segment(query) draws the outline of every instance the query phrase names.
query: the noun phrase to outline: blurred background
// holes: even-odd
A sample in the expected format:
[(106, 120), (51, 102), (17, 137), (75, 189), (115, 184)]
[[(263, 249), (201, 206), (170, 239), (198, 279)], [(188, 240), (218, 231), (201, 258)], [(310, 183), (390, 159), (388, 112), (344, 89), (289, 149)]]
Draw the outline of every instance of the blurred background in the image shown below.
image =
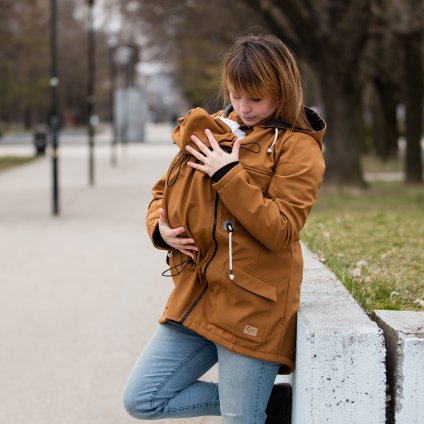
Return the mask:
[[(19, 408), (19, 388), (30, 386), (30, 404), (38, 409), (40, 422), (127, 422), (119, 404), (119, 391), (131, 364), (150, 335), (171, 285), (157, 286), (158, 271), (163, 269), (161, 252), (152, 252), (144, 231), (144, 216), (153, 183), (162, 175), (176, 151), (171, 140), (172, 129), (191, 107), (201, 106), (213, 113), (224, 106), (217, 95), (223, 55), (237, 36), (247, 33), (272, 33), (288, 44), (298, 61), (303, 80), (306, 103), (322, 115), (329, 126), (323, 143), (327, 171), (320, 196), (301, 235), (303, 240), (338, 276), (366, 312), (375, 309), (424, 310), (424, 192), (423, 188), (424, 4), (421, 0), (358, 0), (352, 3), (333, 0), (39, 0), (25, 1), (0, 0), (0, 275), (3, 292), (0, 302), (3, 342), (0, 364), (11, 364), (0, 398), (9, 395), (0, 422), (27, 422)], [(65, 393), (69, 415), (60, 420), (61, 402), (50, 391), (68, 379), (70, 390)], [(111, 393), (93, 390), (105, 376), (100, 352), (105, 352)], [(25, 354), (35, 348), (36, 357), (24, 367)], [(81, 368), (73, 368), (72, 357), (78, 357)], [(105, 414), (101, 399), (111, 401)], [(39, 387), (45, 374), (46, 390)], [(79, 413), (72, 402), (83, 406)], [(64, 334), (73, 336), (66, 343)]]
[[(159, 1), (103, 0), (91, 1), (75, 0), (61, 0), (57, 11), (57, 57), (60, 80), (59, 115), (62, 129), (86, 125), (87, 117), (87, 86), (91, 69), (87, 60), (87, 52), (94, 55), (96, 115), (102, 123), (111, 122), (115, 112), (119, 139), (124, 141), (143, 140), (142, 127), (136, 135), (131, 113), (133, 102), (137, 102), (139, 122), (170, 122), (194, 106), (202, 106), (213, 112), (223, 106), (216, 96), (222, 56), (235, 37), (246, 32), (271, 32), (281, 37), (295, 53), (301, 67), (305, 88), (305, 103), (317, 107), (329, 122), (326, 147), (327, 174), (326, 183), (364, 187), (363, 167), (360, 162), (360, 155), (371, 155), (385, 162), (402, 157), (396, 170), (403, 173), (407, 182), (422, 182), (422, 153), (420, 146), (422, 127), (423, 75), (422, 54), (423, 6), (420, 1), (373, 0), (346, 5), (335, 1), (298, 2), (261, 0), (253, 1)], [(0, 133), (4, 138), (9, 132), (22, 129), (31, 130), (38, 124), (46, 124), (50, 112), (49, 71), (51, 65), (49, 1), (39, 0), (29, 3), (3, 0), (0, 15), (1, 24), (0, 37)], [(95, 30), (94, 46), (90, 46), (86, 31), (91, 24)], [(87, 16), (87, 7), (91, 3), (94, 10), (92, 19)]]

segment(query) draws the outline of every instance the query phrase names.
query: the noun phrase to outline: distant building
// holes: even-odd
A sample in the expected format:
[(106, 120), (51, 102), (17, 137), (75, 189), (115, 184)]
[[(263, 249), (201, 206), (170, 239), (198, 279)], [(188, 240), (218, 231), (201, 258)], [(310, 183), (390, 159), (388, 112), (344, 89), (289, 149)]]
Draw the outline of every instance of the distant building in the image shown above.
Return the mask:
[(172, 76), (172, 70), (169, 66), (155, 62), (143, 62), (138, 64), (137, 68), (140, 80), (140, 84), (143, 88), (146, 97), (147, 105), (147, 120), (154, 122), (174, 121), (176, 117), (185, 115), (190, 106), (174, 82)]

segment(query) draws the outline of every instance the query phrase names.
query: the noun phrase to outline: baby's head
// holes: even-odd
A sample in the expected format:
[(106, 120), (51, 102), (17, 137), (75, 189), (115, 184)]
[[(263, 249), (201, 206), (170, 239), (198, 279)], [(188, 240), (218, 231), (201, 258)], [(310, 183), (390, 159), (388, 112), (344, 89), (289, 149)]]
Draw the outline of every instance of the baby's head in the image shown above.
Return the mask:
[(225, 56), (223, 67), (221, 88), (224, 99), (227, 103), (231, 98), (231, 94), (243, 95), (253, 99), (259, 99), (268, 98), (275, 102), (276, 108), (272, 118), (281, 118), (292, 124), (301, 124), (303, 120), (298, 118), (303, 114), (303, 94), (300, 75), (295, 59), (285, 44), (275, 36), (269, 35), (258, 36), (249, 35), (238, 38)]

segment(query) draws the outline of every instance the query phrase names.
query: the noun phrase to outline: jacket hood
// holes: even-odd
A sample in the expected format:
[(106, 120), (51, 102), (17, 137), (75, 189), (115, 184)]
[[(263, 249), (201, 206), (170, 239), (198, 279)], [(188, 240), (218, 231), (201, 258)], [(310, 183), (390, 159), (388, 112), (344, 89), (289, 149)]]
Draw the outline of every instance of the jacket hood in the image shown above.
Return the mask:
[[(322, 117), (314, 110), (304, 105), (304, 112), (313, 130), (296, 127), (279, 118), (261, 123), (257, 126), (264, 128), (275, 128), (289, 130), (297, 132), (302, 132), (311, 136), (316, 140), (322, 151), (322, 143), (323, 137), (326, 131), (326, 124)], [(243, 124), (243, 123), (234, 110), (232, 105), (230, 104), (224, 109), (223, 116), (235, 120), (240, 123), (240, 127), (243, 131), (244, 128), (250, 128)]]
[(178, 119), (179, 124), (174, 130), (172, 134), (173, 141), (179, 147), (182, 152), (187, 153), (185, 147), (189, 145), (197, 150), (198, 149), (194, 142), (190, 139), (192, 135), (196, 135), (207, 147), (211, 147), (207, 137), (205, 133), (205, 129), (210, 129), (214, 136), (222, 148), (231, 150), (232, 145), (239, 136), (220, 118), (220, 114), (211, 115), (203, 109), (199, 107), (189, 110), (185, 117)]
[[(206, 111), (199, 107), (190, 110), (186, 116), (178, 119), (179, 124), (173, 131), (172, 136), (174, 143), (179, 147), (181, 152), (187, 153), (185, 147), (189, 145), (197, 150), (197, 146), (191, 139), (191, 135), (196, 135), (207, 147), (211, 147), (204, 130), (209, 128), (223, 150), (231, 151), (232, 145), (239, 137), (239, 131), (251, 131), (252, 128), (245, 125), (238, 116), (230, 103), (224, 110), (211, 115)], [(253, 128), (275, 129), (275, 137), (270, 149), (270, 153), (278, 137), (278, 130), (286, 130), (296, 132), (301, 132), (312, 136), (317, 142), (322, 151), (322, 141), (326, 128), (326, 124), (322, 118), (313, 109), (304, 106), (305, 114), (313, 130), (295, 127), (281, 119), (274, 119), (260, 123)], [(225, 118), (231, 119), (238, 128), (232, 128), (225, 122)]]

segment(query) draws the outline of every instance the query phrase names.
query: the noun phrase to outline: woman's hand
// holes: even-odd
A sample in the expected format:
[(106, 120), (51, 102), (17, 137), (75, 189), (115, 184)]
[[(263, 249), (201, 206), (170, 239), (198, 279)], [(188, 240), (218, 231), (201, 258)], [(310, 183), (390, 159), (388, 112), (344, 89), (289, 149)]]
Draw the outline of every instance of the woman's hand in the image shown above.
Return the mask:
[(195, 241), (190, 238), (184, 238), (178, 236), (186, 231), (183, 226), (175, 229), (170, 228), (166, 221), (166, 217), (165, 212), (162, 207), (159, 211), (159, 231), (164, 241), (169, 245), (194, 259), (193, 251), (198, 251), (198, 247), (195, 245)]
[(186, 146), (186, 150), (202, 163), (187, 162), (187, 165), (205, 173), (211, 177), (215, 172), (224, 166), (232, 162), (237, 161), (239, 157), (240, 143), (239, 139), (234, 142), (231, 153), (228, 153), (221, 149), (218, 143), (209, 129), (205, 129), (205, 133), (210, 143), (212, 150), (209, 149), (199, 138), (194, 135), (191, 136), (191, 138), (199, 148), (200, 152), (190, 146)]

